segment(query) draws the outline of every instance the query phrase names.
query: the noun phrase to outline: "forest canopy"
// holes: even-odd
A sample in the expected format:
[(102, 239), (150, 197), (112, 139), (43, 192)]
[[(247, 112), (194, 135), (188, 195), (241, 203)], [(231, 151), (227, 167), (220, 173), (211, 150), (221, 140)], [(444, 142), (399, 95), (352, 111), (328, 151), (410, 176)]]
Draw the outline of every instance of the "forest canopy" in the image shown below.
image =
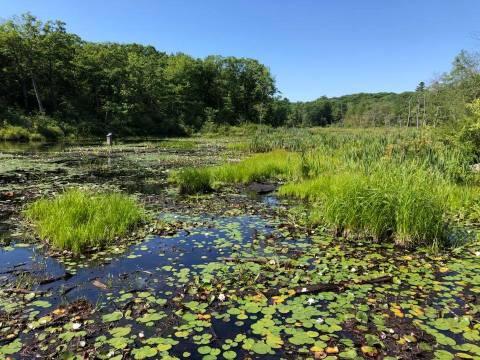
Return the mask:
[(214, 55), (201, 59), (181, 53), (168, 54), (153, 47), (137, 44), (101, 43), (88, 42), (67, 31), (66, 24), (61, 21), (41, 21), (30, 13), (5, 21), (0, 27), (0, 130), (15, 127), (38, 133), (47, 138), (54, 138), (69, 134), (81, 136), (102, 135), (110, 131), (125, 135), (181, 135), (197, 131), (206, 125), (237, 125), (245, 123), (265, 124), (275, 126), (322, 126), (337, 123), (347, 126), (378, 126), (387, 125), (414, 126), (435, 125), (460, 120), (464, 115), (468, 104), (480, 96), (480, 57), (475, 53), (462, 52), (455, 58), (452, 70), (427, 86), (422, 81), (415, 91), (400, 93), (364, 93), (332, 98), (322, 97), (314, 101), (293, 103), (281, 97), (269, 68), (254, 59), (218, 56)]

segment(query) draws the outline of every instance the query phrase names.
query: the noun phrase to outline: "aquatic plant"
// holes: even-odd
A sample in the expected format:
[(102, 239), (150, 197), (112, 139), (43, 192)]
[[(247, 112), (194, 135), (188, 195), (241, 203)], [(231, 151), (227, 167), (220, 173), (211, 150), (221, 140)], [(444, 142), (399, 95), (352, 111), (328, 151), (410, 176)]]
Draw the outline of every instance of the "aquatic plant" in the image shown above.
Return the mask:
[(118, 193), (111, 193), (97, 194), (87, 191), (72, 189), (52, 199), (40, 199), (30, 204), (25, 211), (25, 217), (32, 222), (39, 237), (47, 241), (57, 248), (70, 250), (77, 254), (88, 248), (105, 246), (110, 243), (117, 237), (124, 236), (144, 219), (145, 215), (141, 206), (131, 197)]
[(313, 200), (316, 204), (315, 214), (310, 220), (315, 223), (326, 223), (340, 230), (357, 233), (361, 233), (372, 236), (376, 239), (394, 238), (396, 242), (404, 245), (421, 244), (437, 244), (445, 239), (445, 223), (443, 219), (446, 207), (444, 198), (439, 195), (437, 184), (428, 179), (427, 174), (420, 170), (415, 171), (408, 167), (378, 169), (369, 174), (347, 171), (326, 175), (295, 184), (286, 184), (278, 190), (281, 195)]
[(155, 147), (164, 148), (190, 150), (197, 148), (198, 144), (194, 141), (185, 139), (169, 139), (167, 140), (163, 140), (153, 145), (157, 146)]
[(301, 158), (299, 154), (289, 152), (282, 150), (278, 150), (269, 153), (261, 154), (257, 154), (235, 163), (228, 163), (224, 165), (212, 167), (196, 168), (190, 167), (172, 173), (170, 177), (170, 181), (178, 185), (180, 193), (185, 194), (204, 193), (210, 191), (219, 183), (240, 183), (247, 184), (255, 181), (260, 182), (292, 179), (300, 175)]
[(237, 163), (231, 163), (212, 168), (212, 175), (216, 181), (234, 183), (249, 183), (254, 181), (263, 182), (261, 181), (282, 180), (291, 179), (297, 176), (300, 172), (301, 160), (299, 154), (281, 150), (278, 150), (263, 154), (257, 154), (247, 158)]
[(304, 154), (302, 159), (307, 170), (303, 175), (314, 176), (319, 174), (315, 170), (315, 161), (322, 161), (326, 158), (334, 161), (335, 165), (352, 166), (365, 169), (380, 161), (388, 160), (393, 163), (400, 164), (406, 161), (415, 161), (421, 165), (442, 173), (443, 177), (454, 182), (467, 182), (471, 180), (471, 174), (469, 166), (474, 160), (472, 152), (458, 143), (449, 139), (443, 134), (432, 130), (416, 131), (412, 129), (384, 128), (362, 129), (325, 128), (327, 129), (284, 129), (265, 131), (259, 131), (248, 139), (246, 146), (250, 152), (267, 152), (280, 149), (298, 152)]
[(170, 177), (170, 181), (179, 185), (179, 192), (182, 194), (187, 194), (204, 193), (208, 192), (212, 190), (212, 181), (213, 183), (212, 175), (210, 169), (206, 168), (198, 168), (188, 167), (172, 173)]

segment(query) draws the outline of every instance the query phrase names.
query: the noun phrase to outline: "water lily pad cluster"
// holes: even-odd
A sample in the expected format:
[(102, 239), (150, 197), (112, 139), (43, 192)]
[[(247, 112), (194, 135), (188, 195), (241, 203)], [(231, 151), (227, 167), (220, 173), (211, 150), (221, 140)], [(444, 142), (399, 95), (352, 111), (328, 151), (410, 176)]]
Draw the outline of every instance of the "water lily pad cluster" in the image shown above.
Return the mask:
[[(97, 267), (111, 275), (98, 278), (103, 288), (75, 281), (93, 268), (78, 266), (74, 277), (60, 286), (67, 289), (70, 283), (93, 290), (96, 307), (65, 307), (54, 292), (39, 286), (26, 293), (0, 292), (0, 307), (3, 320), (0, 331), (5, 340), (0, 351), (5, 356), (23, 357), (35, 351), (47, 355), (70, 351), (73, 357), (87, 350), (101, 359), (120, 358), (126, 354), (136, 359), (157, 358), (178, 358), (221, 359), (279, 357), (346, 359), (381, 357), (395, 359), (409, 352), (413, 357), (458, 358), (475, 358), (480, 356), (478, 311), (480, 306), (476, 301), (480, 288), (480, 270), (477, 265), (479, 245), (475, 244), (456, 253), (436, 254), (424, 249), (413, 253), (389, 245), (337, 239), (321, 232), (310, 234), (284, 227), (277, 219), (267, 220), (257, 217), (225, 217), (213, 219), (195, 219), (201, 226), (168, 237), (151, 237)], [(313, 284), (343, 284), (339, 291), (301, 292)], [(389, 274), (393, 281), (377, 284), (361, 284), (362, 280), (374, 279)], [(122, 271), (135, 265), (141, 265), (134, 274)], [(12, 251), (29, 252), (28, 248), (14, 246)], [(56, 262), (46, 268), (71, 266)]]

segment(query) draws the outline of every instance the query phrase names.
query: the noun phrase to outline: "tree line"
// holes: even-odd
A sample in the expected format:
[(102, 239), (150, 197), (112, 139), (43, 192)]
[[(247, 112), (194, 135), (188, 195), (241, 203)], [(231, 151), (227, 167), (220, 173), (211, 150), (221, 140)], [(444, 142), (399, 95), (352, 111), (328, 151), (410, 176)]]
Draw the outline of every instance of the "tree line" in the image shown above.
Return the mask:
[(41, 22), (29, 13), (20, 17), (6, 21), (0, 27), (0, 101), (4, 122), (25, 126), (35, 126), (35, 122), (49, 122), (59, 126), (66, 131), (74, 131), (84, 134), (102, 134), (107, 131), (115, 131), (129, 135), (151, 134), (155, 135), (178, 134), (198, 129), (207, 121), (235, 125), (246, 121), (270, 123), (276, 117), (275, 98), (277, 91), (274, 80), (268, 68), (254, 59), (216, 56), (209, 56), (204, 59), (197, 59), (185, 54), (168, 54), (158, 51), (154, 47), (135, 44), (95, 43), (82, 40), (79, 36), (66, 31), (65, 23), (58, 21)]
[(245, 123), (257, 123), (275, 126), (320, 126), (338, 123), (347, 126), (370, 126), (389, 125), (412, 126), (434, 125), (460, 119), (465, 111), (465, 105), (480, 96), (480, 58), (477, 54), (463, 52), (455, 59), (452, 70), (427, 86), (421, 82), (415, 91), (402, 93), (357, 94), (332, 98), (322, 97), (312, 102), (291, 102), (279, 95), (274, 78), (267, 67), (254, 59), (216, 56), (199, 59), (182, 53), (168, 54), (152, 47), (136, 44), (96, 43), (83, 40), (67, 30), (63, 21), (41, 21), (29, 13), (0, 23), (0, 127), (19, 126), (49, 136), (67, 133), (85, 136), (98, 135), (111, 131), (126, 135), (180, 135), (197, 131), (206, 125), (237, 125)]
[(337, 123), (347, 126), (400, 126), (411, 127), (434, 126), (462, 122), (469, 104), (480, 97), (480, 53), (463, 51), (454, 58), (451, 71), (433, 80), (428, 86), (422, 80), (414, 91), (398, 93), (385, 92), (377, 93), (362, 93), (330, 98), (322, 97), (310, 102), (300, 102), (292, 104), (291, 124), (302, 124), (308, 126), (317, 125), (322, 126)]

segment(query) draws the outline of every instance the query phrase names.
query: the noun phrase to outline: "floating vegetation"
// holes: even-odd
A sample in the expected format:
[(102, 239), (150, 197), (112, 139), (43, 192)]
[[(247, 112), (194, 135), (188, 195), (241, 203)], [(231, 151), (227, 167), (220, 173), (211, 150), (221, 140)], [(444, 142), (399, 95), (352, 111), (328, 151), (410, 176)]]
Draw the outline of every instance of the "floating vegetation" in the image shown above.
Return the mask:
[[(219, 358), (272, 357), (295, 357), (336, 356), (340, 358), (383, 356), (399, 357), (408, 352), (415, 358), (433, 356), (438, 357), (462, 353), (473, 357), (480, 356), (479, 333), (472, 297), (480, 291), (478, 261), (480, 246), (476, 244), (460, 252), (441, 255), (420, 249), (414, 253), (399, 249), (392, 245), (334, 239), (322, 231), (306, 236), (275, 221), (265, 221), (258, 217), (227, 216), (214, 219), (207, 217), (192, 217), (189, 221), (202, 225), (172, 236), (152, 238), (131, 248), (113, 262), (104, 266), (79, 268), (75, 276), (51, 285), (37, 286), (24, 293), (2, 289), (0, 310), (9, 316), (9, 326), (0, 328), (3, 337), (19, 336), (2, 350), (3, 354), (30, 354), (32, 338), (49, 355), (68, 350), (77, 355), (88, 348), (96, 357), (117, 356), (127, 353), (138, 359), (161, 356), (203, 358), (207, 356)], [(98, 305), (95, 310), (81, 303), (66, 305), (59, 294), (61, 289), (74, 287), (67, 299), (74, 299), (88, 289), (89, 301)], [(86, 275), (97, 278), (106, 288), (83, 282)], [(9, 258), (14, 259), (15, 252), (25, 252), (29, 249), (15, 247)], [(53, 262), (46, 268), (61, 270)], [(58, 334), (58, 342), (49, 341), (54, 334)], [(124, 274), (124, 269), (140, 269)], [(12, 334), (12, 320), (17, 325)], [(464, 308), (466, 301), (473, 308)]]

